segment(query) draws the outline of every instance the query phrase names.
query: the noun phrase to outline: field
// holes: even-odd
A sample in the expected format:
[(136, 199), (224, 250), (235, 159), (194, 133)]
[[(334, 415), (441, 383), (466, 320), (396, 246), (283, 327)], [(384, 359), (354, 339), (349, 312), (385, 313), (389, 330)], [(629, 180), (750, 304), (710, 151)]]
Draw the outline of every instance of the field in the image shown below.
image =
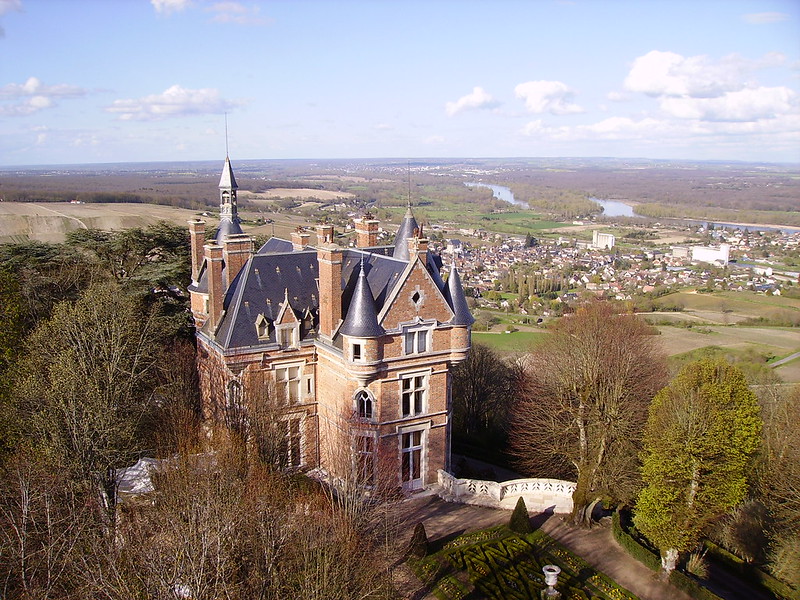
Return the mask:
[(163, 220), (176, 224), (185, 225), (187, 221), (199, 215), (196, 211), (168, 206), (144, 204), (93, 204), (0, 202), (0, 243), (20, 241), (25, 238), (54, 243), (63, 242), (68, 231), (84, 228), (119, 229), (144, 226)]

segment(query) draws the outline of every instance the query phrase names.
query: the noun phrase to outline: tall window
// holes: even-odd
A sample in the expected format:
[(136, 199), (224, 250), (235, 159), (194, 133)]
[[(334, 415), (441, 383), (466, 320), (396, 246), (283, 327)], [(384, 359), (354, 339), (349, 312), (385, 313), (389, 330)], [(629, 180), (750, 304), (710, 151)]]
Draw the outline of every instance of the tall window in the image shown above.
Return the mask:
[(226, 396), (225, 419), (227, 426), (239, 432), (245, 426), (246, 414), (242, 401), (242, 384), (235, 380), (228, 383)]
[(370, 395), (366, 390), (359, 390), (356, 395), (356, 404), (358, 417), (364, 419), (373, 419), (373, 400)]
[(283, 468), (296, 468), (302, 466), (302, 450), (301, 419), (296, 418), (279, 421), (278, 428), (280, 438), (279, 445), (279, 454)]
[(423, 431), (412, 431), (414, 432), (402, 433), (402, 479), (404, 487), (414, 489), (421, 486), (422, 480), (422, 475)]
[(425, 400), (427, 385), (427, 375), (422, 374), (403, 376), (401, 380), (401, 411), (403, 417), (412, 416), (423, 413), (425, 406)]
[(301, 365), (276, 368), (275, 371), (277, 396), (279, 401), (290, 404), (299, 402), (301, 389)]
[(374, 482), (375, 460), (375, 438), (371, 436), (356, 436), (356, 455), (359, 483), (366, 485), (370, 485)]
[(403, 333), (404, 335), (404, 355), (414, 354), (423, 353), (430, 350), (430, 335), (431, 331), (429, 327), (423, 328), (405, 328)]

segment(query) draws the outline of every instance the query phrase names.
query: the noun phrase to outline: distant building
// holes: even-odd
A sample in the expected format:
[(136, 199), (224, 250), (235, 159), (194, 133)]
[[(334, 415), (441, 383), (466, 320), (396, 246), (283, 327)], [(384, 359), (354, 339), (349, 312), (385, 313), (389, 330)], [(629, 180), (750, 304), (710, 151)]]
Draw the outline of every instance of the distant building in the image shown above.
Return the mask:
[(613, 234), (603, 233), (595, 230), (593, 233), (592, 247), (596, 249), (612, 249), (615, 245), (615, 237)]
[(670, 249), (672, 249), (672, 257), (676, 259), (688, 259), (690, 254), (690, 249), (685, 246), (674, 246)]
[(693, 246), (691, 249), (691, 260), (695, 262), (701, 262), (726, 266), (729, 262), (730, 244), (721, 244), (717, 247), (711, 246)]
[(218, 426), (250, 410), (255, 402), (271, 402), (278, 407), (278, 435), (283, 467), (300, 469), (321, 468), (335, 478), (357, 469), (367, 483), (379, 472), (391, 474), (398, 488), (414, 490), (436, 483), (438, 469), (450, 469), (452, 367), (466, 358), (471, 347), (471, 317), (455, 265), (443, 280), (441, 259), (430, 250), (409, 207), (392, 246), (377, 246), (379, 222), (369, 216), (355, 220), (356, 248), (343, 248), (333, 244), (333, 226), (318, 225), (315, 246), (311, 246), (311, 233), (299, 229), (287, 240), (272, 238), (254, 253), (251, 238), (242, 233), (236, 207), (236, 182), (227, 157), (220, 182), (221, 223), (215, 240), (205, 240), (205, 221), (190, 221), (192, 264), (191, 306), (196, 326), (198, 364), (204, 416)]

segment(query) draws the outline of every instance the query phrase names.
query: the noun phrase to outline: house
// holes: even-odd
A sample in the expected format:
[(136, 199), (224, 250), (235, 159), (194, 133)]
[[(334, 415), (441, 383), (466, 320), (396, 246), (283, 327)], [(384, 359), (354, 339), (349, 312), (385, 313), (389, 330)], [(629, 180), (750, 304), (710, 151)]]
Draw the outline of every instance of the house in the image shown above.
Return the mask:
[(192, 256), (191, 306), (196, 326), (199, 377), (205, 418), (215, 425), (231, 421), (230, 417), (266, 402), (277, 408), (278, 435), (283, 466), (290, 468), (320, 468), (334, 477), (344, 477), (356, 464), (367, 482), (388, 471), (398, 487), (412, 491), (437, 482), (437, 470), (450, 468), (451, 420), (451, 368), (468, 356), (472, 321), (455, 264), (444, 279), (441, 259), (431, 251), (409, 206), (392, 246), (378, 246), (379, 222), (368, 215), (355, 220), (356, 248), (344, 248), (333, 244), (333, 226), (317, 225), (313, 246), (311, 232), (299, 229), (287, 240), (272, 238), (256, 251), (240, 227), (236, 202), (237, 187), (230, 161), (226, 158), (219, 185), (221, 222), (215, 239), (206, 240), (204, 220), (189, 222)]

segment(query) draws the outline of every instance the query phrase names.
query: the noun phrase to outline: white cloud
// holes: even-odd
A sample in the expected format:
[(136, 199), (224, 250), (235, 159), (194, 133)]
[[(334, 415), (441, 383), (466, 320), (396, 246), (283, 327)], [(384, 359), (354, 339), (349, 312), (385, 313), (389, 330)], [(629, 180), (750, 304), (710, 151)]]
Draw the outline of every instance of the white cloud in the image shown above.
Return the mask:
[(193, 0), (150, 0), (157, 13), (168, 15), (176, 12), (180, 12), (191, 6)]
[(768, 24), (789, 20), (789, 14), (778, 12), (762, 12), (760, 13), (751, 13), (742, 15), (742, 19), (746, 22), (752, 24)]
[(624, 82), (624, 86), (628, 91), (644, 93), (651, 96), (676, 96), (713, 97), (743, 87), (745, 75), (761, 65), (734, 55), (715, 61), (704, 55), (687, 57), (671, 52), (663, 52), (655, 50), (636, 58), (630, 71)]
[(780, 115), (789, 114), (797, 110), (796, 93), (786, 87), (759, 87), (730, 92), (715, 98), (670, 97), (662, 99), (661, 108), (670, 115), (683, 119), (696, 119), (712, 121), (751, 121), (774, 118)]
[(472, 92), (460, 98), (454, 102), (447, 102), (445, 106), (445, 110), (448, 116), (453, 116), (461, 112), (468, 110), (489, 109), (497, 107), (500, 103), (495, 99), (481, 87), (477, 86), (473, 88)]
[(548, 112), (555, 115), (573, 114), (583, 112), (581, 107), (573, 103), (574, 91), (565, 84), (558, 81), (543, 81), (531, 81), (519, 84), (515, 88), (516, 97), (524, 100), (527, 111), (538, 114)]
[(85, 95), (86, 91), (80, 87), (67, 84), (45, 85), (37, 77), (30, 77), (23, 84), (11, 83), (0, 87), (0, 102), (9, 101), (4, 104), (0, 104), (0, 115), (11, 116), (26, 116), (57, 105), (54, 99), (61, 98), (77, 98)]
[(395, 128), (391, 125), (386, 123), (379, 123), (375, 125), (374, 124), (374, 129), (379, 130), (392, 130)]
[(260, 15), (260, 7), (256, 5), (249, 7), (235, 1), (216, 2), (215, 4), (205, 10), (215, 13), (211, 20), (220, 23), (231, 23), (241, 25), (264, 25), (269, 24), (271, 20)]
[(167, 118), (203, 114), (219, 114), (238, 106), (239, 102), (228, 101), (221, 97), (219, 90), (208, 88), (194, 90), (184, 88), (179, 85), (173, 85), (162, 93), (148, 96), (138, 99), (127, 99), (115, 100), (111, 106), (107, 107), (106, 111), (119, 114), (120, 120), (162, 120)]

